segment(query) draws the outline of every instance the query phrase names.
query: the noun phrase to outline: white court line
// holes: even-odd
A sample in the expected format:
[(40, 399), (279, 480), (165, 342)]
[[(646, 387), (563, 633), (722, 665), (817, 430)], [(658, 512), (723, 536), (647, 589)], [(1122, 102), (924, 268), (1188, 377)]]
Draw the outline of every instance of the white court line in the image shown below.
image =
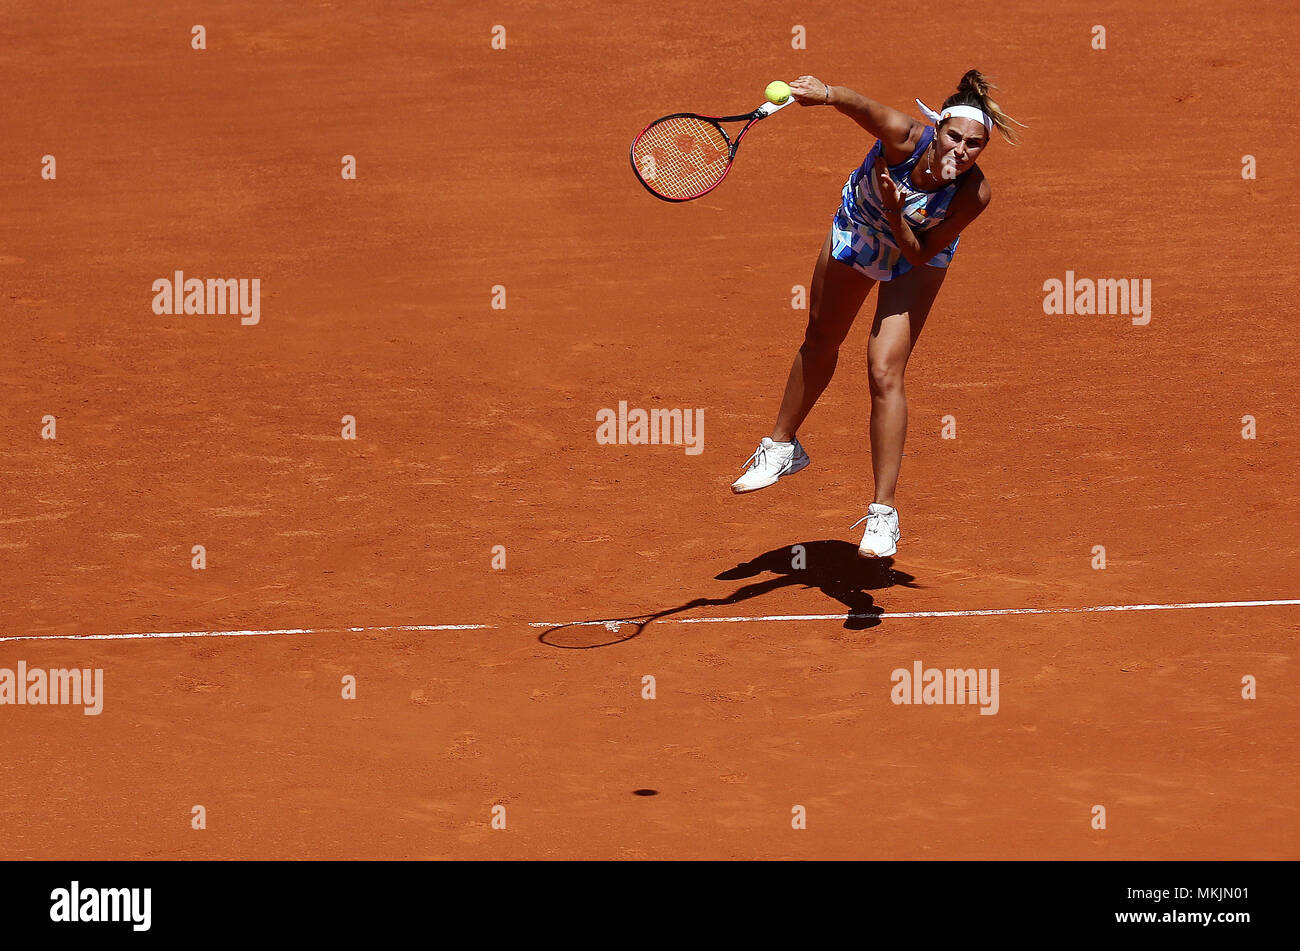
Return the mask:
[[(654, 622), (680, 624), (779, 621), (844, 620), (852, 618), (907, 619), (922, 618), (982, 616), (1063, 614), (1123, 611), (1140, 611), (1300, 605), (1300, 599), (1282, 600), (1234, 601), (1158, 604), (1110, 605), (1064, 608), (1022, 608), (862, 614), (789, 615), (685, 618), (665, 618)], [(641, 623), (641, 618), (571, 622), (530, 622), (531, 627), (597, 626)]]
[(408, 631), (468, 630), (494, 628), (496, 625), (478, 624), (451, 624), (449, 625), (411, 625), (368, 627), (354, 627), (346, 629), (352, 632)]
[(495, 625), (469, 624), (465, 625), (434, 625), (299, 629), (216, 631), (168, 632), (95, 634), (13, 635), (0, 636), (0, 641), (39, 640), (121, 640), (214, 637), (240, 637), (337, 633), (345, 630), (351, 632), (465, 630), (491, 628)]
[[(663, 618), (654, 622), (665, 624), (735, 623), (782, 621), (844, 620), (865, 618), (896, 619), (985, 616), (1070, 614), (1107, 612), (1229, 608), (1300, 605), (1300, 599), (1281, 600), (1232, 601), (1156, 604), (1110, 605), (1055, 608), (1024, 608), (860, 614), (785, 615), (682, 618)], [(124, 640), (217, 637), (242, 637), (321, 634), (346, 632), (365, 633), (392, 631), (495, 630), (499, 625), (483, 624), (446, 624), (442, 625), (410, 625), (334, 628), (87, 634), (3, 635), (0, 641), (57, 640)], [(530, 627), (547, 628), (636, 624), (640, 618), (568, 622), (528, 622)]]

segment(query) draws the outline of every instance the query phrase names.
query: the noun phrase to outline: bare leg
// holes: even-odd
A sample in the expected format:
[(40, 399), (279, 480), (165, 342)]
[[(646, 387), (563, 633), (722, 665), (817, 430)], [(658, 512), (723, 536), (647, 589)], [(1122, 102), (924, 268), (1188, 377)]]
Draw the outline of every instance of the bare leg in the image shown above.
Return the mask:
[(788, 378), (780, 410), (771, 433), (772, 440), (786, 443), (793, 438), (833, 376), (840, 347), (871, 288), (876, 282), (830, 257), (831, 238), (828, 234), (817, 262), (810, 293), (809, 320), (804, 341), (795, 358)]
[(904, 373), (907, 363), (946, 274), (946, 269), (918, 266), (892, 281), (881, 283), (869, 344), (868, 354), (871, 400), (870, 441), (875, 488), (873, 501), (894, 507), (894, 498), (902, 457), (907, 425), (907, 406), (904, 388)]

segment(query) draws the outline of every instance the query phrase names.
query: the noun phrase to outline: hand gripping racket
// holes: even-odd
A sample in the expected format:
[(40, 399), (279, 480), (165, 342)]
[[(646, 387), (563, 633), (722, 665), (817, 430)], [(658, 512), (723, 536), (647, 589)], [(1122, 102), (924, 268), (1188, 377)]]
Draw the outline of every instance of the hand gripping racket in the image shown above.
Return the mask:
[[(725, 117), (712, 117), (689, 113), (678, 113), (655, 120), (638, 135), (631, 146), (630, 159), (636, 177), (650, 193), (665, 201), (682, 202), (701, 197), (717, 187), (727, 175), (738, 151), (741, 139), (754, 123), (796, 101), (791, 97), (781, 104), (765, 102), (749, 114)], [(733, 141), (727, 134), (721, 123), (745, 123)]]

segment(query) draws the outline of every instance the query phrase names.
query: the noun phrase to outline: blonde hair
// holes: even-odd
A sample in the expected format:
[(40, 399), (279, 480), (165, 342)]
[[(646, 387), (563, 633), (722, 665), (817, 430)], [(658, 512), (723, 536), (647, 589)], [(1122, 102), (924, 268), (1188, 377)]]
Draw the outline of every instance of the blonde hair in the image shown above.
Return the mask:
[(989, 98), (989, 92), (997, 88), (976, 69), (970, 69), (962, 77), (955, 92), (944, 101), (941, 111), (953, 105), (966, 105), (979, 108), (989, 116), (1008, 144), (1017, 145), (1020, 137), (1011, 124), (1027, 127), (1005, 113), (993, 99)]

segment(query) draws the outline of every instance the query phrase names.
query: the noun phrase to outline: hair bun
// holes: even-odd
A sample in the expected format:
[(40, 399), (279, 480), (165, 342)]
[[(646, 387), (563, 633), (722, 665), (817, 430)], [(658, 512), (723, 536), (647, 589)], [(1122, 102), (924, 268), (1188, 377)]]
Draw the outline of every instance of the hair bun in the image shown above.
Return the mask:
[(961, 77), (956, 92), (945, 99), (942, 105), (944, 109), (954, 105), (969, 105), (977, 107), (987, 114), (1009, 144), (1016, 145), (1019, 138), (1012, 125), (1026, 126), (1005, 113), (989, 94), (998, 87), (983, 76), (978, 69), (970, 69)]
[(990, 88), (990, 84), (977, 69), (970, 69), (964, 74), (959, 82), (957, 89), (958, 93), (971, 92), (982, 98), (987, 97)]

